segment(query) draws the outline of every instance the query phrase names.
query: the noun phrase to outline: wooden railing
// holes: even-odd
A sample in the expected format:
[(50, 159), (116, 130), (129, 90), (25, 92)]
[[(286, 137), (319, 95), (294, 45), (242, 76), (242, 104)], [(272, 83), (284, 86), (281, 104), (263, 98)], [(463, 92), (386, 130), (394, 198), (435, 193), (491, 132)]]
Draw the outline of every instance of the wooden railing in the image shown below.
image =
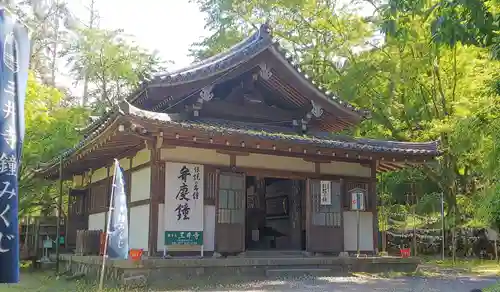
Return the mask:
[(101, 248), (102, 234), (105, 234), (100, 230), (77, 230), (76, 239), (76, 252), (75, 250), (76, 255), (101, 255)]

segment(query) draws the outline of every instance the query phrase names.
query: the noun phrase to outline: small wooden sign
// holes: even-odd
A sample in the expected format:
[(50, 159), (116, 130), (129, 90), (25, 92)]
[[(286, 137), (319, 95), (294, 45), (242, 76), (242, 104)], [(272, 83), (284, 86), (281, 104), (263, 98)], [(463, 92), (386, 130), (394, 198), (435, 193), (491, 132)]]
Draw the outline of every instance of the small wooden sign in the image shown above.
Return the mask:
[(320, 184), (320, 190), (321, 194), (320, 199), (320, 205), (331, 205), (332, 203), (332, 194), (331, 181), (321, 181)]

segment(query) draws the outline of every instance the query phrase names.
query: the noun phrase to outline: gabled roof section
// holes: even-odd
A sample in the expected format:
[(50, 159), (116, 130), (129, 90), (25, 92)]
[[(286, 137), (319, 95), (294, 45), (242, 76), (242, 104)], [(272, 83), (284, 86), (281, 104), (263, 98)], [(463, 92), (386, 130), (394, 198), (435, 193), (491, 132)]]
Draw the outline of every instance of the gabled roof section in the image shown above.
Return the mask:
[[(280, 42), (272, 37), (271, 30), (267, 24), (263, 24), (254, 34), (236, 45), (227, 51), (182, 69), (154, 76), (151, 80), (144, 82), (140, 89), (129, 100), (134, 106), (139, 106), (148, 98), (147, 90), (154, 87), (158, 87), (171, 88), (211, 78), (217, 75), (226, 74), (240, 65), (249, 61), (264, 51), (270, 52), (274, 59), (290, 72), (289, 76), (295, 79), (290, 82), (292, 82), (305, 88), (323, 103), (340, 110), (340, 115), (349, 120), (352, 125), (365, 118), (369, 117), (370, 113), (366, 110), (360, 109), (349, 103), (340, 99), (334, 94), (316, 85), (304, 71), (299, 62), (294, 60), (291, 53), (287, 51), (278, 43)], [(159, 109), (159, 106), (155, 106), (154, 109)], [(151, 110), (151, 108), (147, 107), (145, 109)], [(215, 85), (216, 81), (211, 85)], [(161, 104), (160, 100), (157, 104)]]

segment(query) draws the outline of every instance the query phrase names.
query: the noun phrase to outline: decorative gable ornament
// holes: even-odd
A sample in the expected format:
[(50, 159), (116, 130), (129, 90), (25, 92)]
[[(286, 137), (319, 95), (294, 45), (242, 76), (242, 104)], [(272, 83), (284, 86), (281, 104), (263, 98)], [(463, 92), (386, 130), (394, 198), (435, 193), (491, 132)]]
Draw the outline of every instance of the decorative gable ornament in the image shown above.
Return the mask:
[(317, 118), (321, 117), (322, 116), (324, 111), (322, 107), (311, 100), (312, 108), (311, 113)]
[(269, 69), (267, 65), (268, 64), (262, 63), (259, 64), (260, 69), (259, 73), (260, 77), (264, 79), (265, 80), (269, 80), (271, 78), (272, 74), (270, 67)]
[(210, 85), (205, 87), (200, 91), (200, 96), (202, 100), (206, 102), (211, 100), (214, 96), (213, 92), (212, 94), (213, 86), (214, 85)]

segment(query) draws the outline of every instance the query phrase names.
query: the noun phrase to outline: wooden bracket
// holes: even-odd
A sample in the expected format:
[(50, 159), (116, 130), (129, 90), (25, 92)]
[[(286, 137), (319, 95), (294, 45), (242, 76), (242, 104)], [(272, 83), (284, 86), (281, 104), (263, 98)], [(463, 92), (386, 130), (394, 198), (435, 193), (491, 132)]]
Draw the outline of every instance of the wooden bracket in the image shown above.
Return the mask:
[(162, 148), (164, 138), (163, 140), (163, 132), (160, 132), (158, 136), (156, 138), (156, 149), (158, 149)]

